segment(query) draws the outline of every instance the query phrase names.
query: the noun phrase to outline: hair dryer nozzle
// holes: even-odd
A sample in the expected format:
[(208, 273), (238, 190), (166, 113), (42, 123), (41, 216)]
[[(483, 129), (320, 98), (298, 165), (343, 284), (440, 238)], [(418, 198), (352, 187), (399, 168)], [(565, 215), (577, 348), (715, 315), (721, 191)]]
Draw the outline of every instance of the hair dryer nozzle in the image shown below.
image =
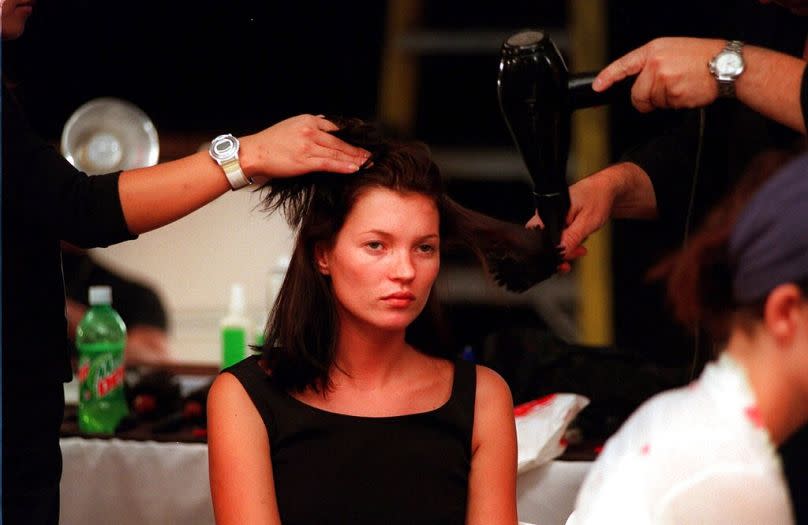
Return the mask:
[(552, 44), (546, 36), (543, 30), (536, 29), (528, 29), (514, 34), (507, 38), (503, 45), (503, 55), (508, 54), (512, 55), (523, 54), (532, 54), (542, 45), (546, 45), (548, 41)]

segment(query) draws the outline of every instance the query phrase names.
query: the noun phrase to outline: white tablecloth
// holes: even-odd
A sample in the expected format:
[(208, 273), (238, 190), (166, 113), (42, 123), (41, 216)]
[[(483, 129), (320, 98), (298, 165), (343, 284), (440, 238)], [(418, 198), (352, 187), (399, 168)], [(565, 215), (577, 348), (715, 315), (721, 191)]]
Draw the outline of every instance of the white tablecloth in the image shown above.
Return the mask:
[(590, 468), (592, 463), (587, 461), (560, 461), (556, 460), (534, 469), (520, 474), (517, 480), (517, 502), (519, 519), (525, 522), (540, 525), (564, 525), (569, 516), (574, 508), (575, 500), (581, 485)]
[[(172, 525), (192, 524), (196, 525), (213, 524), (213, 515), (209, 493), (207, 450), (206, 444), (166, 443), (67, 438), (61, 441), (64, 463), (61, 487), (61, 524), (112, 523), (123, 525), (161, 524)], [(555, 461), (519, 475), (517, 489), (520, 521), (543, 525), (563, 525), (573, 507), (575, 496), (591, 463)]]

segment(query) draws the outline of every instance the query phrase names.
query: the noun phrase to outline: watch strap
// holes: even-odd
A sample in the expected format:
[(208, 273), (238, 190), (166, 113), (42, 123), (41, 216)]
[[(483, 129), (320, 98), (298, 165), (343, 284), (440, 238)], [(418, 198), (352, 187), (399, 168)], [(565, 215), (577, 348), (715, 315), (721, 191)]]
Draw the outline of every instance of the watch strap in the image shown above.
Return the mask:
[(735, 98), (735, 86), (734, 79), (730, 79), (726, 80), (718, 80), (718, 93), (719, 97), (724, 98)]
[(742, 50), (744, 43), (739, 40), (729, 40), (725, 46), (725, 50), (733, 51), (738, 54), (742, 54)]
[(232, 190), (238, 190), (252, 183), (245, 175), (242, 170), (237, 156), (229, 160), (221, 162), (221, 164)]

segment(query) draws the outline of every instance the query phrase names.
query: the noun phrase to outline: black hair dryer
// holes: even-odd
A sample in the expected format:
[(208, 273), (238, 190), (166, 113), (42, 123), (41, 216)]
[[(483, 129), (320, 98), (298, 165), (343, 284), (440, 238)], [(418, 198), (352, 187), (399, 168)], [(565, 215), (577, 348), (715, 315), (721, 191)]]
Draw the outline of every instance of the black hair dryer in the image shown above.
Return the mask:
[(595, 74), (591, 73), (570, 75), (559, 51), (548, 35), (543, 30), (531, 29), (519, 32), (506, 39), (502, 46), (498, 78), (498, 96), (502, 113), (526, 165), (532, 181), (535, 206), (553, 243), (559, 245), (570, 203), (566, 174), (566, 168), (569, 151), (571, 111), (578, 109), (600, 105), (625, 95), (628, 83), (599, 94), (591, 89)]

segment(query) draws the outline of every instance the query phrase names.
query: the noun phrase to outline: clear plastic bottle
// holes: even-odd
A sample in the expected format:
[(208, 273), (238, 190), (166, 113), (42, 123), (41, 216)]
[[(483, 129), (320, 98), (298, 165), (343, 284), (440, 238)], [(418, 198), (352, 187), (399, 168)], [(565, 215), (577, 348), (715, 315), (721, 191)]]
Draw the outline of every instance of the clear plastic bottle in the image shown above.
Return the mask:
[(120, 316), (112, 307), (112, 294), (109, 286), (91, 286), (89, 290), (89, 299), (90, 307), (78, 325), (76, 332), (76, 344), (79, 356), (78, 374), (79, 388), (79, 408), (78, 419), (80, 432), (113, 434), (118, 424), (128, 413), (128, 408), (124, 393), (124, 351), (126, 344), (126, 327)]
[(256, 347), (261, 347), (264, 343), (264, 331), (284, 280), (290, 263), (290, 258), (286, 255), (279, 255), (274, 264), (267, 273), (266, 292), (266, 306), (263, 318), (260, 324), (256, 326), (255, 337), (255, 343)]
[(247, 337), (250, 332), (250, 322), (245, 313), (246, 302), (243, 284), (236, 283), (231, 285), (229, 309), (227, 314), (222, 320), (220, 325), (221, 331), (221, 364), (222, 370), (244, 359), (246, 355), (248, 341)]
[(266, 297), (266, 301), (267, 311), (271, 311), (275, 303), (290, 263), (290, 258), (285, 255), (281, 255), (276, 259), (275, 263), (270, 269), (267, 276)]

